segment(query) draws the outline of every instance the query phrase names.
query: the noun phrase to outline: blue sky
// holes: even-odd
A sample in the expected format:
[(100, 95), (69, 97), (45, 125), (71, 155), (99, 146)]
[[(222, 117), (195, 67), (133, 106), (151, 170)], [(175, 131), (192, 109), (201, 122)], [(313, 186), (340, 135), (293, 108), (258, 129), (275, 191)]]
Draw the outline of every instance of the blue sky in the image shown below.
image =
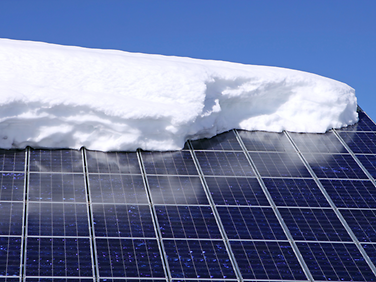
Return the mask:
[(38, 1), (30, 0), (0, 0), (0, 37), (5, 38), (40, 41), (60, 44), (158, 54), (183, 56), (206, 59), (214, 59), (251, 64), (277, 66), (307, 71), (329, 77), (346, 83), (355, 88), (359, 105), (376, 121), (376, 0), (317, 0), (313, 1), (295, 0), (243, 0), (191, 0), (187, 1), (171, 0), (146, 1), (142, 0), (105, 0), (101, 1), (91, 0)]

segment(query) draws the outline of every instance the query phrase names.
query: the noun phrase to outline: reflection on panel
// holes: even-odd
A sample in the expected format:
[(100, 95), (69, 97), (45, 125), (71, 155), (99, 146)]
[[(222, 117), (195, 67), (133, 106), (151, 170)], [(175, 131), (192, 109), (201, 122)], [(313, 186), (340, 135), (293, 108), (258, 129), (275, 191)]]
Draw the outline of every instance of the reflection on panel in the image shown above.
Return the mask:
[(240, 269), (243, 279), (275, 279), (298, 280), (305, 280), (306, 277), (289, 243), (287, 242), (271, 242), (249, 241), (231, 241), (231, 246)]
[(39, 203), (31, 202), (28, 206), (28, 235), (47, 236), (89, 236), (87, 208), (86, 204), (48, 203)]
[(236, 278), (228, 255), (222, 241), (192, 240), (163, 240), (164, 246), (167, 256), (168, 264), (171, 272), (172, 278)]
[(141, 204), (147, 204), (148, 202), (143, 180), (141, 175), (123, 175), (115, 174), (111, 175), (103, 174), (90, 174), (89, 177), (89, 185), (91, 200), (94, 203), (118, 203)]
[(297, 244), (314, 278), (318, 280), (345, 281), (375, 281), (376, 277), (375, 276), (355, 245), (351, 243), (344, 244), (344, 243), (298, 243)]
[(142, 157), (145, 169), (147, 174), (161, 174), (184, 175), (197, 175), (198, 173), (194, 163), (190, 151), (176, 151), (174, 152), (142, 152)]
[(203, 204), (201, 205), (209, 204), (203, 188), (200, 178), (195, 176), (148, 176), (147, 178), (152, 198), (153, 204), (187, 204), (191, 205), (196, 204)]
[(134, 152), (108, 152), (90, 151), (86, 151), (88, 171), (90, 173), (111, 173), (134, 174), (140, 174), (140, 168), (138, 163), (137, 154)]
[(352, 241), (346, 230), (332, 209), (326, 209), (290, 208), (280, 208), (279, 210), (294, 239), (296, 240), (315, 241)]
[(196, 151), (196, 155), (204, 175), (232, 176), (254, 176), (254, 173), (246, 157), (243, 152), (214, 152), (200, 151)]
[(248, 152), (254, 162), (261, 176), (266, 177), (311, 177), (308, 171), (299, 157), (295, 152), (287, 153), (270, 153)]
[(75, 172), (82, 173), (83, 171), (82, 152), (75, 150), (30, 150), (30, 171), (43, 172), (68, 172), (72, 173)]
[(121, 278), (126, 277), (165, 277), (164, 272), (158, 248), (157, 241), (152, 239), (104, 239), (96, 238), (96, 245), (98, 257), (98, 261), (99, 275), (102, 277), (117, 277)]
[(100, 237), (155, 237), (155, 234), (149, 206), (147, 205), (137, 205), (93, 204), (92, 209), (94, 220), (95, 236)]
[(206, 177), (205, 179), (210, 191), (212, 197), (216, 205), (251, 205), (268, 206), (269, 203), (257, 179), (255, 178), (246, 178), (224, 177)]
[[(313, 134), (293, 133), (289, 133), (298, 148), (301, 152), (322, 153), (348, 153), (344, 147), (334, 133), (328, 132), (324, 134)], [(349, 138), (351, 134), (350, 132)]]
[(156, 206), (156, 211), (158, 219), (160, 230), (163, 238), (207, 238), (222, 239), (215, 219), (211, 207), (206, 206), (202, 207), (198, 206)]
[(289, 206), (312, 207), (328, 207), (330, 206), (325, 197), (320, 190), (313, 179), (285, 179), (262, 178), (273, 199), (273, 200), (277, 206)]
[(192, 141), (192, 145), (195, 150), (236, 150), (240, 151), (242, 150), (240, 144), (239, 144), (233, 131), (229, 131), (215, 136), (209, 139), (202, 139), (194, 141)]
[(45, 173), (30, 173), (29, 178), (29, 200), (34, 201), (44, 201), (67, 202), (86, 202), (85, 179), (83, 174), (61, 174), (53, 173), (55, 174)]
[(249, 151), (258, 151), (258, 152), (262, 151), (291, 152), (294, 150), (292, 146), (286, 136), (282, 133), (276, 133), (257, 131), (238, 131), (241, 138), (248, 152)]
[(252, 208), (246, 207), (218, 207), (218, 211), (223, 225), (229, 239), (245, 239), (286, 240), (288, 240), (279, 222), (271, 208), (260, 208), (256, 207)]
[(354, 153), (372, 154), (376, 154), (376, 133), (364, 132), (340, 132), (340, 136), (343, 138), (350, 148)]
[(347, 154), (317, 154), (303, 153), (304, 156), (309, 164), (312, 168), (316, 175), (320, 178), (338, 178), (361, 179), (367, 179), (367, 177), (351, 155)]

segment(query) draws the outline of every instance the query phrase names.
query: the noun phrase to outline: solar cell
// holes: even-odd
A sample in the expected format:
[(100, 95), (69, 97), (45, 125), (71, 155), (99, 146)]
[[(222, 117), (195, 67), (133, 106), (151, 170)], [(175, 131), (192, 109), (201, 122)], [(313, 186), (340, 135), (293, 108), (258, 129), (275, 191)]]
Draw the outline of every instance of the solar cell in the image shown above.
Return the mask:
[(232, 265), (224, 244), (221, 240), (216, 241), (212, 240), (163, 240), (164, 247), (167, 255), (167, 259), (172, 278), (236, 278)]
[(375, 281), (376, 277), (375, 276), (358, 249), (355, 244), (349, 243), (310, 243), (298, 242), (297, 244), (314, 278), (314, 279), (328, 281)]
[(137, 175), (103, 174), (89, 174), (89, 188), (91, 201), (94, 203), (115, 203), (138, 204), (147, 204), (148, 200), (144, 185), (143, 179), (141, 175)]
[(15, 172), (15, 171), (24, 172), (25, 170), (26, 151), (24, 150), (0, 150), (0, 171), (4, 171)]
[(341, 210), (340, 211), (343, 216), (354, 233), (359, 241), (370, 242), (376, 242), (376, 210)]
[(103, 204), (93, 204), (92, 207), (93, 216), (94, 220), (95, 236), (100, 237), (155, 237), (154, 227), (153, 224), (150, 209), (148, 205), (137, 205)]
[(248, 152), (254, 162), (259, 172), (262, 177), (310, 177), (310, 174), (299, 157), (295, 152), (286, 153), (268, 152)]
[(198, 204), (209, 204), (203, 188), (200, 178), (195, 176), (149, 176), (147, 177), (152, 200), (154, 204), (187, 204), (191, 205)]
[(375, 180), (376, 178), (376, 155), (356, 155), (356, 156), (371, 175)]
[(156, 211), (160, 230), (163, 238), (205, 238), (222, 239), (215, 219), (211, 207), (205, 206), (156, 206)]
[(285, 178), (281, 179), (273, 178), (263, 178), (263, 181), (269, 192), (274, 202), (278, 206), (289, 206), (312, 207), (328, 207), (330, 206), (325, 197), (313, 179), (301, 179)]
[(93, 275), (92, 269), (91, 250), (90, 238), (48, 238), (44, 237), (40, 238), (36, 237), (28, 237), (27, 240), (26, 267), (26, 276), (78, 276), (89, 277)]
[(24, 207), (23, 203), (15, 202), (14, 203), (10, 202), (0, 202), (0, 235), (22, 235)]
[(368, 179), (368, 178), (350, 154), (320, 154), (302, 153), (311, 167), (315, 173), (319, 178), (337, 178), (360, 179)]
[(346, 127), (339, 129), (335, 129), (338, 131), (376, 131), (376, 126), (374, 122), (362, 111), (358, 111), (359, 120), (356, 124)]
[(255, 178), (217, 177), (205, 177), (205, 179), (211, 195), (216, 205), (251, 205), (268, 206), (269, 203), (257, 179)]
[(71, 204), (53, 203), (41, 203), (31, 202), (28, 206), (28, 235), (47, 236), (89, 236), (87, 205), (75, 203)]
[(340, 136), (344, 139), (347, 144), (354, 153), (371, 154), (376, 154), (376, 133), (366, 132), (339, 132)]
[(164, 271), (157, 242), (155, 239), (116, 239), (96, 238), (96, 245), (98, 257), (98, 268), (100, 277), (116, 277), (120, 278), (129, 277), (165, 277)]
[(29, 190), (28, 192), (29, 200), (34, 201), (44, 201), (67, 202), (86, 202), (85, 179), (84, 174), (80, 174), (40, 173), (30, 173), (28, 186)]
[(0, 237), (0, 276), (16, 276), (20, 275), (21, 251), (21, 241), (22, 241), (21, 237)]
[(253, 239), (276, 240), (288, 240), (276, 216), (271, 208), (247, 207), (218, 207), (218, 212), (225, 230), (229, 239)]
[(196, 155), (204, 175), (232, 176), (254, 176), (254, 173), (246, 157), (243, 152), (221, 152), (199, 151), (195, 151)]
[(332, 200), (337, 207), (350, 208), (376, 208), (376, 188), (371, 181), (365, 180), (319, 180), (327, 192), (330, 196)]
[(25, 174), (23, 173), (0, 173), (0, 201), (22, 201), (24, 198), (24, 190)]
[(298, 208), (280, 208), (279, 210), (294, 239), (296, 240), (313, 241), (352, 241), (346, 230), (332, 209), (320, 209)]
[(235, 256), (237, 263), (239, 266), (243, 279), (263, 279), (306, 280), (306, 277), (289, 243), (287, 242), (237, 241), (231, 241), (231, 247)]

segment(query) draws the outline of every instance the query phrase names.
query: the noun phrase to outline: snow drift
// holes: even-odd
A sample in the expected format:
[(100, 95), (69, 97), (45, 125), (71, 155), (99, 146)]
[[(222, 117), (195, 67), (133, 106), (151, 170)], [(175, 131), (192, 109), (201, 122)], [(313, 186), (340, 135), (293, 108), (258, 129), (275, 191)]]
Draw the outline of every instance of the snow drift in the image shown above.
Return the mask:
[(53, 148), (79, 148), (83, 146), (89, 149), (106, 151), (113, 150), (133, 150), (140, 148), (147, 150), (173, 150), (182, 148), (186, 140), (207, 137), (235, 128), (250, 130), (308, 132), (322, 133), (332, 128), (337, 128), (353, 124), (357, 121), (355, 90), (343, 83), (316, 75), (299, 71), (273, 67), (246, 65), (226, 62), (133, 53), (111, 50), (102, 50), (62, 46), (44, 43), (0, 39), (0, 148), (44, 147)]

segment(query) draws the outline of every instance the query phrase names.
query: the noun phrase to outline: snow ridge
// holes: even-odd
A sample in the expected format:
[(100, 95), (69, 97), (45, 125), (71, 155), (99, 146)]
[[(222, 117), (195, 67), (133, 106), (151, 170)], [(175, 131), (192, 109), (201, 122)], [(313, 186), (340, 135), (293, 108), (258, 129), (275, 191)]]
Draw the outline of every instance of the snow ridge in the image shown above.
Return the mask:
[(338, 128), (356, 123), (358, 118), (356, 111), (357, 103), (354, 89), (344, 83), (305, 72), (273, 67), (248, 65), (226, 62), (133, 53), (120, 51), (61, 46), (46, 43), (0, 39), (0, 147), (8, 149), (30, 146), (37, 148), (79, 148), (83, 146), (89, 149), (106, 151), (117, 150), (174, 150), (181, 149), (187, 139), (207, 138), (233, 128), (249, 130), (308, 132), (323, 133), (332, 128)]

